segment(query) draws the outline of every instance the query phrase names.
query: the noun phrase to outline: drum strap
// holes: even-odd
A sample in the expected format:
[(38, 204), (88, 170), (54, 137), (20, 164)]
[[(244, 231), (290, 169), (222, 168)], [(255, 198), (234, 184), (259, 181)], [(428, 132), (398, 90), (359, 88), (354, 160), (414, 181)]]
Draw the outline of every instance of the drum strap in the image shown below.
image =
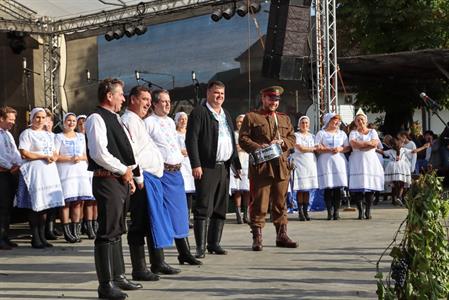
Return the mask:
[(277, 139), (279, 140), (281, 139), (280, 134), (278, 127), (278, 121), (276, 112), (274, 112), (275, 129), (275, 136), (277, 133)]

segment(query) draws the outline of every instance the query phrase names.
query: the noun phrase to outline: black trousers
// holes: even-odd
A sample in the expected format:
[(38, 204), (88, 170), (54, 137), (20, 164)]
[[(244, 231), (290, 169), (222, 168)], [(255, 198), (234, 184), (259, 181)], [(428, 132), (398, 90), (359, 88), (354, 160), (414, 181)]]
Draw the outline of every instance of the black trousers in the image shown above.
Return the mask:
[(18, 177), (8, 172), (0, 172), (0, 214), (10, 216), (12, 206), (15, 195), (17, 191), (18, 181)]
[(141, 190), (137, 189), (131, 197), (129, 208), (130, 210), (131, 222), (128, 229), (128, 243), (131, 245), (145, 245), (145, 236), (149, 235), (150, 218), (148, 212), (148, 204), (147, 200), (146, 189), (144, 188)]
[(104, 177), (93, 177), (93, 194), (97, 201), (98, 213), (98, 221), (99, 225), (96, 240), (101, 241), (116, 241), (120, 236), (126, 232), (126, 212), (127, 214), (130, 195), (130, 189), (128, 184), (123, 184), (120, 178)]
[(206, 220), (207, 218), (216, 219), (226, 219), (226, 215), (229, 198), (229, 167), (227, 167), (223, 164), (218, 164), (213, 168), (203, 168), (203, 174), (201, 180), (195, 180), (196, 194), (196, 199), (192, 210), (194, 215), (194, 220)]

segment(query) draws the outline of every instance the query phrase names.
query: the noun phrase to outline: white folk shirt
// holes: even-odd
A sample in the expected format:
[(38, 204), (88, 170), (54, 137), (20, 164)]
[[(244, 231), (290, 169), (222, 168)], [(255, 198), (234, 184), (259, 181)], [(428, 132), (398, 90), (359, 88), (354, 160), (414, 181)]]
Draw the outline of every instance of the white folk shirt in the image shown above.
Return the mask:
[(154, 113), (145, 119), (145, 123), (147, 128), (147, 132), (156, 144), (159, 149), (166, 164), (174, 165), (182, 163), (184, 157), (181, 152), (181, 149), (178, 143), (177, 137), (176, 126), (173, 120), (167, 116), (160, 117)]
[[(162, 155), (147, 131), (145, 123), (137, 114), (127, 109), (121, 117), (123, 122), (127, 127), (133, 139), (135, 148), (133, 147), (135, 159), (141, 170), (148, 172), (155, 176), (162, 178), (164, 167), (164, 163)], [(137, 183), (143, 183), (143, 174), (135, 178)]]
[(13, 137), (9, 131), (0, 128), (0, 167), (7, 169), (11, 169), (15, 165), (21, 165), (22, 161), (20, 153), (18, 150)]
[(210, 105), (206, 103), (207, 108), (211, 111), (214, 117), (218, 122), (219, 128), (218, 141), (217, 146), (216, 161), (226, 161), (230, 159), (232, 155), (233, 151), (232, 139), (231, 134), (233, 134), (230, 129), (227, 123), (226, 115), (223, 109), (221, 108), (219, 113), (216, 113)]
[[(115, 157), (108, 151), (107, 147), (108, 143), (107, 134), (107, 130), (106, 125), (103, 118), (97, 113), (92, 113), (87, 119), (85, 125), (86, 130), (86, 134), (88, 142), (87, 146), (89, 150), (89, 154), (92, 159), (100, 166), (109, 171), (115, 173), (122, 175), (126, 173), (128, 167), (120, 162), (120, 160)], [(132, 147), (134, 147), (132, 140), (129, 135), (128, 130), (123, 126), (123, 128), (130, 142)], [(120, 118), (119, 114), (116, 114), (119, 123), (123, 125), (123, 123)]]

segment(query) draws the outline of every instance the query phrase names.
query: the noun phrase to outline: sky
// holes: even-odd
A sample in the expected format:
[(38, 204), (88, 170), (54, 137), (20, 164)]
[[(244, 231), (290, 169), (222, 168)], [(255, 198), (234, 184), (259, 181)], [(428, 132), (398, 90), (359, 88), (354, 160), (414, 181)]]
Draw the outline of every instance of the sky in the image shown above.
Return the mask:
[[(207, 82), (215, 73), (231, 69), (239, 68), (239, 64), (235, 59), (260, 37), (251, 17), (249, 25), (247, 17), (241, 17), (236, 14), (229, 20), (222, 19), (218, 22), (212, 22), (210, 14), (173, 22), (149, 26), (147, 32), (143, 35), (129, 38), (125, 36), (121, 39), (107, 42), (102, 35), (98, 37), (99, 68), (99, 78), (104, 78), (109, 76), (122, 78), (128, 87), (136, 84), (134, 70), (144, 71), (152, 73), (165, 73), (170, 75), (141, 74), (141, 78), (151, 81), (167, 89), (172, 89), (172, 77), (174, 76), (176, 88), (192, 84), (191, 73), (195, 70), (197, 79), (201, 82)], [(261, 11), (255, 15), (259, 24), (262, 35), (267, 33), (268, 15), (269, 4), (264, 4)]]

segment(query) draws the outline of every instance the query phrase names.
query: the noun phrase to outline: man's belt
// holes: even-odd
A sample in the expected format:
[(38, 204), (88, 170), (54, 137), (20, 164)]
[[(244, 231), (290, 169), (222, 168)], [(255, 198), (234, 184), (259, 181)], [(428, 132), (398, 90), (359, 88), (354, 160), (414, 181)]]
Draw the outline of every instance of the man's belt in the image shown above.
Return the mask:
[(119, 178), (122, 176), (104, 169), (97, 169), (96, 171), (95, 169), (93, 176), (96, 177), (106, 177), (115, 178)]
[(179, 171), (181, 168), (181, 164), (177, 164), (173, 165), (164, 163), (164, 170), (167, 171)]

